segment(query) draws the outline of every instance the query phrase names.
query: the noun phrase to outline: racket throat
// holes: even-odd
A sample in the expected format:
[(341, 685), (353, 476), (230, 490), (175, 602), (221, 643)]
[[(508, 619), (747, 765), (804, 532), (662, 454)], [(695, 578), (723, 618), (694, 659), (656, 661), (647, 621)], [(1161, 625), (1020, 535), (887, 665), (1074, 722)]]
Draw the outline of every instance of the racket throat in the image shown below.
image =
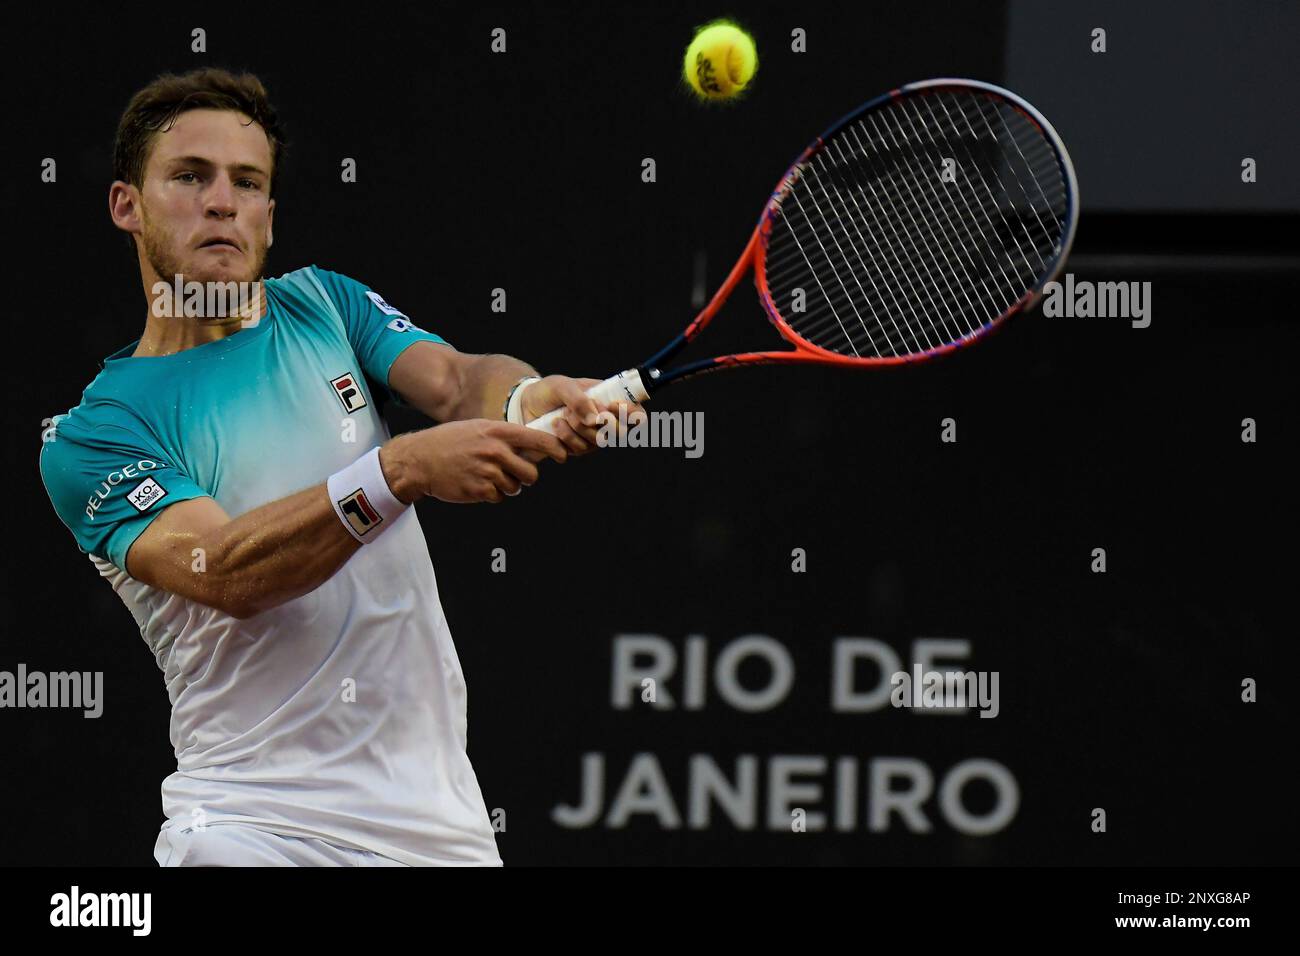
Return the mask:
[(661, 385), (671, 380), (671, 375), (662, 368), (668, 361), (688, 344), (689, 340), (685, 334), (679, 334), (671, 342), (640, 365), (638, 369), (643, 386), (648, 393), (652, 393)]

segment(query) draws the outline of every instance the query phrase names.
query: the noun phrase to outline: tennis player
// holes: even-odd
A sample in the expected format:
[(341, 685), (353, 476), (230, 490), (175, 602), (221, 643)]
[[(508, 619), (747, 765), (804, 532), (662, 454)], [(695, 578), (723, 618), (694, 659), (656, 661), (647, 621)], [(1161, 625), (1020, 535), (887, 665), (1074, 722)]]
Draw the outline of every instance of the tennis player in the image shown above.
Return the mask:
[[(257, 77), (206, 69), (158, 78), (131, 98), (117, 130), (109, 214), (135, 248), (149, 309), (142, 337), (107, 358), (77, 407), (55, 418), (40, 455), (41, 475), (58, 515), (131, 612), (163, 675), (172, 706), (170, 731), (178, 768), (162, 783), (164, 822), (153, 853), (160, 865), (500, 865), (492, 824), (467, 753), (466, 688), (414, 501), (499, 502), (538, 481), (540, 460), (562, 461), (595, 448), (598, 416), (620, 411), (583, 394), (596, 380), (545, 376), (511, 356), (462, 354), (357, 281), (314, 265), (264, 280), (284, 138), (273, 107)], [(251, 293), (232, 314), (186, 316), (173, 295), (178, 276), (182, 283), (246, 283)], [(377, 406), (384, 395), (420, 410), (440, 425), (391, 439)], [(556, 436), (523, 427), (524, 422), (559, 406), (566, 410)]]

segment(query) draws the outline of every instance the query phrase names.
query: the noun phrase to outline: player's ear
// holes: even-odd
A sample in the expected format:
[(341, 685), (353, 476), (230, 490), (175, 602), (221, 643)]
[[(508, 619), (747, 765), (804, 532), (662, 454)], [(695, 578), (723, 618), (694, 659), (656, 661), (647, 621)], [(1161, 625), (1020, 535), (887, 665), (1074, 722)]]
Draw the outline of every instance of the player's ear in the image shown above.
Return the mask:
[(138, 231), (139, 223), (139, 195), (137, 189), (128, 183), (118, 180), (111, 183), (108, 201), (110, 216), (115, 226), (123, 231), (130, 232)]
[(273, 244), (273, 217), (275, 205), (275, 200), (271, 199), (268, 204), (268, 218), (266, 230), (267, 248), (269, 249)]

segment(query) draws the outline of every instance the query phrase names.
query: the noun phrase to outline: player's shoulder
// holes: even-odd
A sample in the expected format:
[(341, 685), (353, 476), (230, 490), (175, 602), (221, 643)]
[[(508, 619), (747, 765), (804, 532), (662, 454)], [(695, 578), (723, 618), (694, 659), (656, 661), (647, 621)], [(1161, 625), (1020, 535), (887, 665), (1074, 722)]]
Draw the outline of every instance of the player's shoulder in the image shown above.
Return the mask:
[(348, 329), (350, 334), (377, 335), (385, 328), (397, 333), (411, 333), (411, 337), (422, 337), (445, 344), (443, 337), (416, 326), (406, 312), (392, 305), (370, 286), (344, 274), (313, 264), (269, 282), (279, 283), (273, 287), (275, 295), (286, 298), (295, 294), (308, 297), (314, 296), (317, 301), (324, 295), (338, 315)]
[(147, 425), (126, 410), (105, 401), (83, 400), (82, 404), (65, 413), (51, 416), (42, 434), (38, 462), (41, 479), (57, 508), (68, 506), (67, 495), (84, 487), (90, 478), (129, 462), (156, 462), (163, 456)]
[(359, 320), (381, 324), (387, 323), (389, 328), (399, 332), (410, 330), (421, 331), (414, 325), (406, 312), (392, 305), (369, 285), (347, 275), (313, 264), (298, 271), (303, 274), (297, 281), (318, 283), (345, 319), (351, 321)]
[(328, 287), (360, 285), (357, 281), (346, 275), (312, 263), (273, 278), (267, 278), (265, 282), (275, 288), (286, 286), (321, 285)]
[(296, 306), (292, 311), (310, 315), (324, 309), (327, 313), (331, 304), (339, 313), (344, 314), (359, 301), (364, 301), (368, 287), (346, 275), (322, 267), (316, 264), (310, 264), (277, 277), (264, 280), (271, 294), (285, 304)]
[(307, 265), (275, 277), (264, 278), (264, 283), (269, 295), (282, 302), (312, 305), (319, 308), (321, 304), (320, 298), (325, 289), (316, 265)]
[(51, 415), (43, 421), (40, 457), (44, 468), (47, 457), (67, 462), (70, 455), (84, 456), (105, 447), (116, 453), (124, 447), (151, 447), (154, 430), (149, 423), (150, 416), (167, 407), (166, 370), (141, 362), (117, 361), (130, 358), (135, 342), (105, 359), (99, 372), (83, 390), (78, 404), (65, 412)]
[(104, 449), (117, 449), (125, 445), (146, 445), (150, 442), (148, 425), (135, 414), (116, 403), (98, 399), (89, 395), (89, 389), (81, 404), (64, 413), (51, 416), (45, 423), (40, 451), (42, 462), (62, 451)]
[(302, 270), (309, 272), (311, 277), (321, 285), (340, 308), (346, 308), (351, 305), (364, 303), (367, 298), (373, 301), (383, 302), (382, 298), (372, 291), (368, 285), (348, 275), (313, 264)]

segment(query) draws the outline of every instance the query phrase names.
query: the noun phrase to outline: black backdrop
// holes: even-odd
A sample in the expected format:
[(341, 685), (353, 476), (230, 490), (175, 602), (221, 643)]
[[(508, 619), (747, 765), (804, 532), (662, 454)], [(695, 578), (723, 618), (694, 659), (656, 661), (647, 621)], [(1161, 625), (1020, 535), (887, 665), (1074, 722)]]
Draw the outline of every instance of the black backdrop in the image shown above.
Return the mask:
[[(1292, 571), (1294, 384), (1295, 223), (1284, 208), (1262, 219), (1100, 214), (1088, 207), (1089, 167), (1079, 164), (1084, 211), (1072, 270), (1081, 278), (1152, 281), (1153, 323), (1033, 317), (1010, 324), (990, 346), (905, 374), (778, 369), (708, 377), (664, 395), (660, 408), (705, 412), (705, 455), (693, 461), (674, 449), (607, 451), (546, 472), (537, 487), (497, 508), (418, 505), (470, 690), (470, 750), (488, 806), (506, 811), (499, 845), (506, 863), (1251, 863), (1290, 860), (1297, 830), (1287, 799), (1291, 616), (1283, 613)], [(161, 816), (157, 785), (171, 769), (166, 693), (129, 615), (56, 520), (35, 468), (42, 419), (75, 405), (103, 357), (138, 336), (143, 309), (137, 271), (105, 214), (113, 126), (130, 93), (159, 72), (209, 64), (255, 70), (268, 85), (290, 130), (270, 275), (313, 262), (358, 278), (464, 351), (508, 351), (548, 371), (597, 376), (643, 357), (688, 316), (699, 261), (716, 287), (748, 235), (766, 194), (804, 141), (865, 98), (909, 80), (948, 74), (1003, 82), (1007, 10), (999, 4), (733, 5), (673, 4), (319, 11), (310, 15), (51, 12), (11, 33), (10, 169), (4, 179), (15, 388), (5, 407), (17, 508), (10, 523), (0, 669), (104, 671), (106, 711), (95, 721), (70, 711), (0, 711), (4, 863), (148, 864)], [(838, 714), (831, 709), (832, 646), (845, 637), (883, 641), (908, 667), (916, 640), (968, 641), (969, 657), (952, 664), (1001, 673), (1001, 712), (995, 720), (891, 710)], [(788, 697), (756, 714), (731, 707), (710, 677), (702, 710), (681, 707), (687, 639), (703, 638), (709, 670), (730, 643), (760, 634), (783, 646), (795, 668)], [(694, 25), (728, 12), (753, 30), (763, 59), (752, 95), (730, 109), (701, 109), (678, 86), (679, 57)], [(603, 756), (607, 807), (634, 761), (655, 760), (682, 823), (634, 813), (626, 826), (561, 827), (553, 809), (578, 802), (584, 754)], [(1005, 766), (1020, 791), (1015, 817), (993, 835), (967, 835), (942, 811), (937, 790), (953, 769), (974, 758)], [(836, 761), (857, 759), (854, 825), (805, 834), (768, 826), (769, 770), (791, 755), (826, 761), (795, 779), (822, 789), (793, 802), (834, 820)], [(677, 648), (679, 671), (665, 685), (678, 707), (614, 706), (611, 675), (617, 640), (655, 634)], [(739, 758), (754, 757), (759, 795), (753, 827), (737, 826), (714, 804), (708, 827), (690, 826), (691, 755), (703, 755), (732, 777)], [(870, 773), (892, 758), (932, 773), (936, 794), (922, 804), (930, 830), (916, 833), (897, 815), (871, 827)], [(1107, 135), (1105, 115), (1051, 110), (1063, 77), (1021, 68), (1015, 88), (1054, 118), (1067, 143)], [(741, 288), (705, 351), (771, 344), (750, 292)], [(963, 793), (968, 813), (988, 812), (995, 792), (976, 782)], [(749, 659), (737, 676), (751, 690), (767, 684), (767, 666)], [(1198, 25), (1171, 17), (1167, 43), (1177, 47)], [(389, 412), (393, 432), (425, 424), (400, 408)], [(359, 182), (338, 182), (342, 157), (357, 158)], [(188, 52), (193, 27), (207, 29), (208, 53)], [(807, 30), (808, 53), (788, 52), (793, 27)], [(507, 53), (489, 52), (490, 29), (507, 29)], [(1239, 701), (1245, 677), (1259, 681), (1259, 704)], [(957, 419), (958, 443), (939, 442), (942, 418)], [(58, 160), (57, 184), (40, 183), (40, 161)], [(1260, 423), (1257, 444), (1239, 440), (1244, 417)], [(1108, 573), (1089, 572), (1094, 547), (1108, 551)], [(656, 159), (658, 182), (640, 181), (642, 158)], [(791, 572), (791, 549), (806, 549), (807, 572)], [(1095, 807), (1107, 809), (1107, 833), (1089, 829)], [(491, 572), (492, 549), (505, 548), (508, 572)], [(489, 310), (495, 287), (507, 289), (506, 313)], [(863, 689), (881, 677), (864, 663), (855, 676)], [(1229, 55), (1204, 67), (1234, 73)]]

